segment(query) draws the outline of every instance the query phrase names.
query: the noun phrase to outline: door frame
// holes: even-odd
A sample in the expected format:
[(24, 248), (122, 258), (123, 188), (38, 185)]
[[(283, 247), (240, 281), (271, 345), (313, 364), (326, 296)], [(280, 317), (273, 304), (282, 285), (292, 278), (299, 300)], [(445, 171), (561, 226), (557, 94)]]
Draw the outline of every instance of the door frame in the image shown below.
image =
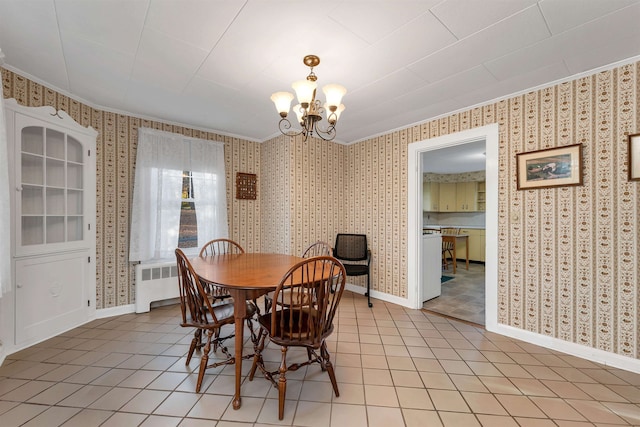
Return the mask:
[(422, 181), (421, 154), (433, 150), (484, 140), (486, 144), (486, 213), (485, 282), (485, 328), (490, 331), (495, 331), (498, 325), (497, 318), (497, 247), (498, 213), (498, 165), (499, 125), (496, 123), (408, 144), (408, 187), (407, 266), (407, 280), (408, 286), (407, 293), (410, 307), (417, 309), (422, 309), (421, 267), (422, 247), (421, 243), (423, 219), (422, 210)]

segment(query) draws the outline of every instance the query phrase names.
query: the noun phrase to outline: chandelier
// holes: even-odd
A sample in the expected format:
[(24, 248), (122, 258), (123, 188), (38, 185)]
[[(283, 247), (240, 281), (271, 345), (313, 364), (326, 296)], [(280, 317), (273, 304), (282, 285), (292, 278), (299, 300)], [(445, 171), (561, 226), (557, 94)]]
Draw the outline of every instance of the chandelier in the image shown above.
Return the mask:
[[(327, 141), (333, 140), (336, 135), (335, 125), (345, 107), (341, 102), (346, 90), (343, 86), (336, 84), (325, 85), (322, 89), (327, 100), (323, 106), (320, 100), (316, 99), (317, 78), (312, 69), (320, 63), (319, 57), (312, 55), (308, 55), (303, 58), (303, 63), (310, 68), (310, 72), (306, 79), (294, 82), (291, 86), (295, 91), (299, 103), (292, 108), (301, 127), (301, 130), (293, 129), (291, 123), (287, 117), (289, 112), (291, 102), (295, 96), (289, 92), (275, 92), (271, 97), (281, 118), (279, 128), (282, 134), (292, 136), (303, 135), (305, 140), (310, 136), (315, 135)], [(322, 119), (322, 114), (326, 114), (328, 125), (322, 128), (319, 123)]]

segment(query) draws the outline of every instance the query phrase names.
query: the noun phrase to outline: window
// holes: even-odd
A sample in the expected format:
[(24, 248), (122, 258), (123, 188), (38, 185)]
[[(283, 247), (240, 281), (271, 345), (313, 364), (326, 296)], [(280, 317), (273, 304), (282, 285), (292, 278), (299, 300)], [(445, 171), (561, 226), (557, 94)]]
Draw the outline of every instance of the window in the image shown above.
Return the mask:
[(182, 190), (182, 199), (180, 217), (178, 244), (178, 248), (191, 248), (198, 247), (197, 234), (198, 229), (197, 224), (197, 219), (196, 202), (193, 185), (193, 178), (190, 171), (183, 171)]
[(186, 253), (197, 254), (197, 249), (213, 238), (228, 238), (224, 157), (224, 147), (222, 143), (192, 138), (145, 128), (139, 129), (132, 211), (129, 260), (134, 261), (151, 261), (175, 259), (175, 247), (184, 248)]

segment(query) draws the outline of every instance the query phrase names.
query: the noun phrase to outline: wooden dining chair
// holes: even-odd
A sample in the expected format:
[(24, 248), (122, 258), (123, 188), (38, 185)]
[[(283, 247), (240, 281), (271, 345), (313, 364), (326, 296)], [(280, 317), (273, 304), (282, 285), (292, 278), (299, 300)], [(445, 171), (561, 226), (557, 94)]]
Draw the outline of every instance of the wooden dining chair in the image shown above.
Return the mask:
[[(245, 252), (241, 245), (232, 240), (224, 238), (220, 238), (211, 240), (202, 246), (199, 255), (200, 257), (224, 254), (243, 254)], [(205, 284), (205, 287), (210, 296), (215, 300), (222, 300), (230, 298), (230, 296), (225, 288), (211, 284)]]
[[(335, 257), (321, 256), (304, 260), (293, 267), (283, 276), (274, 293), (274, 307), (280, 307), (258, 317), (260, 328), (252, 366), (248, 379), (253, 380), (257, 367), (278, 390), (279, 405), (278, 410), (279, 419), (283, 420), (287, 384), (286, 373), (314, 363), (319, 363), (323, 372), (327, 370), (336, 398), (339, 394), (336, 377), (327, 347), (326, 340), (334, 330), (333, 320), (345, 287), (345, 268)], [(262, 354), (267, 337), (273, 343), (281, 347), (281, 362), (278, 369), (271, 371), (266, 369)], [(287, 352), (290, 347), (302, 347), (306, 349), (308, 358), (306, 362), (287, 364)], [(287, 288), (294, 294), (304, 294), (313, 295), (308, 305), (291, 304), (283, 299)], [(332, 292), (334, 282), (336, 286)]]
[[(333, 256), (333, 251), (330, 245), (323, 241), (318, 240), (307, 247), (302, 254), (302, 258), (311, 258), (317, 256)], [(264, 303), (265, 313), (269, 312), (272, 306), (274, 292), (272, 291), (264, 296)], [(289, 290), (284, 290), (285, 294), (282, 299), (290, 302), (293, 295)], [(303, 295), (302, 294), (303, 300), (294, 302), (300, 304), (304, 304), (308, 297)]]
[[(236, 362), (223, 344), (225, 340), (234, 336), (233, 334), (221, 337), (219, 332), (223, 326), (234, 323), (234, 307), (232, 302), (213, 304), (209, 295), (185, 254), (179, 249), (175, 250), (177, 263), (181, 313), (182, 319), (180, 326), (195, 328), (194, 336), (191, 342), (186, 361), (188, 366), (196, 349), (202, 349), (202, 353), (196, 387), (196, 392), (200, 391), (206, 369)], [(224, 355), (224, 360), (208, 364), (209, 356), (212, 346), (214, 353), (219, 348)], [(255, 306), (247, 301), (247, 324), (253, 335), (253, 326), (251, 318), (255, 313)], [(203, 334), (206, 334), (206, 342), (203, 349), (202, 341)], [(253, 340), (257, 342), (257, 337)]]
[(441, 233), (447, 236), (443, 236), (442, 243), (442, 257), (443, 267), (445, 270), (448, 269), (448, 260), (450, 257), (453, 265), (456, 261), (454, 258), (453, 251), (455, 243), (455, 236), (460, 234), (460, 228), (448, 227), (450, 228), (441, 228)]

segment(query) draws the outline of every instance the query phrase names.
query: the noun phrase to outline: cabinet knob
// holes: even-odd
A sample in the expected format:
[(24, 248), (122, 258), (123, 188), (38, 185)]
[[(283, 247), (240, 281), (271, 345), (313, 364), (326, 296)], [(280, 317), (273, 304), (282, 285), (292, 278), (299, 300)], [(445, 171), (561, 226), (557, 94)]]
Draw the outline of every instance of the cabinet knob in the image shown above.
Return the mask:
[(18, 282), (17, 284), (16, 282), (16, 287), (18, 288), (22, 288), (23, 286), (24, 285), (20, 282)]
[(17, 188), (16, 186), (16, 191), (20, 192), (21, 191), (23, 190), (22, 186), (18, 186)]

